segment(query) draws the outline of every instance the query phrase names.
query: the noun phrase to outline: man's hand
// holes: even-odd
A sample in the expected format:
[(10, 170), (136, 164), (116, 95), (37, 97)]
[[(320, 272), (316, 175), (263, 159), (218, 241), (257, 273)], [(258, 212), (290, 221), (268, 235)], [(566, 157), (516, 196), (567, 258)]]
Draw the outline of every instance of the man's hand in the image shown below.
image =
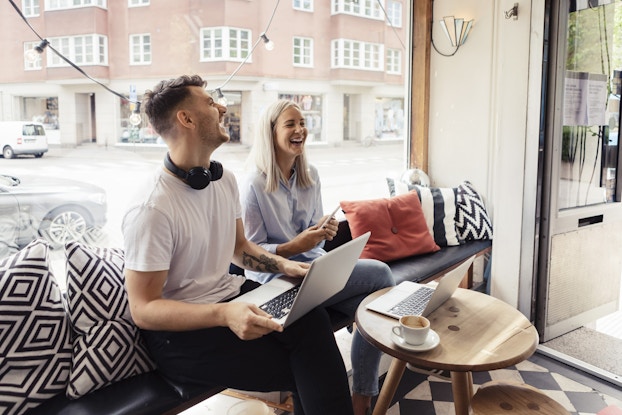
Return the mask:
[(252, 340), (263, 336), (273, 331), (282, 332), (284, 328), (279, 324), (270, 318), (272, 317), (255, 305), (247, 303), (237, 302), (227, 303), (225, 319), (226, 324), (241, 340)]

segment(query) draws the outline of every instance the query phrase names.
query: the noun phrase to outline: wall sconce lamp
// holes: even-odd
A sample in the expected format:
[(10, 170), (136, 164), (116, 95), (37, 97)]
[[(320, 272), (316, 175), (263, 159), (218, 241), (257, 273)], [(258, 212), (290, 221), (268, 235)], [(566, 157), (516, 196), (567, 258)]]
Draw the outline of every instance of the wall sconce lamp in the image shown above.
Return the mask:
[(36, 62), (37, 60), (49, 43), (46, 39), (43, 39), (38, 45), (33, 48), (26, 51), (24, 55), (27, 62), (32, 63)]
[(270, 40), (264, 32), (260, 36), (261, 38), (264, 42), (264, 46), (266, 49), (266, 50), (270, 51), (274, 49), (274, 42)]
[(473, 20), (465, 21), (465, 18), (456, 18), (453, 16), (445, 16), (440, 22), (442, 28), (446, 36), (450, 42), (452, 46), (458, 48), (464, 44), (467, 38), (469, 33), (472, 26)]

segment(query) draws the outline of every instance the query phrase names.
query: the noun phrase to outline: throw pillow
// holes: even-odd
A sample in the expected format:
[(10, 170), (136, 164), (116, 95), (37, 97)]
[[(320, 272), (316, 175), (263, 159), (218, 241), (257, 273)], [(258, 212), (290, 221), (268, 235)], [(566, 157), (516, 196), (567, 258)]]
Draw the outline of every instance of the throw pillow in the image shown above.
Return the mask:
[(414, 188), (419, 197), (428, 228), (438, 246), (455, 246), (460, 244), (456, 230), (455, 218), (456, 214), (456, 188), (450, 188), (426, 187), (415, 185)]
[(343, 201), (339, 204), (343, 210), (348, 221), (353, 239), (371, 230), (371, 236), (362, 253), (361, 258), (377, 259), (386, 262), (420, 254), (435, 252), (440, 249), (429, 233), (417, 194), (413, 192), (391, 198), (356, 201)]
[(416, 191), (419, 196), (428, 228), (437, 245), (442, 246), (453, 246), (461, 244), (457, 233), (455, 221), (456, 211), (456, 188), (450, 188), (429, 187), (409, 184), (390, 178), (386, 178), (391, 196), (400, 195), (412, 191)]
[(456, 226), (459, 238), (464, 241), (483, 239), (492, 239), (493, 231), (491, 221), (487, 213), (484, 202), (474, 187), (470, 182), (466, 181), (457, 187), (457, 203)]
[(43, 240), (35, 240), (21, 250), (0, 261), (0, 413), (7, 415), (21, 414), (60, 393), (65, 392), (71, 363), (71, 330), (63, 304), (61, 291), (49, 267), (49, 245)]
[(89, 247), (76, 242), (66, 245), (68, 313), (77, 335), (73, 343), (73, 361), (66, 395), (72, 399), (78, 398), (90, 392), (120, 380), (153, 370), (155, 365), (150, 357), (137, 328), (131, 319), (124, 283), (124, 257), (121, 249)]

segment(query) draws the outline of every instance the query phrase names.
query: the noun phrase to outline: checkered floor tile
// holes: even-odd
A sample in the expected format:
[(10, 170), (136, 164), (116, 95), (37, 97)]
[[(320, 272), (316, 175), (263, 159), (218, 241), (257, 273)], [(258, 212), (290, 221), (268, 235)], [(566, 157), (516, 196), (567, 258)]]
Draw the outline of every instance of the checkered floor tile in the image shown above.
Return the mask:
[[(523, 382), (538, 388), (565, 407), (573, 415), (594, 415), (608, 406), (612, 405), (622, 408), (622, 401), (616, 397), (610, 396), (560, 374), (552, 371), (534, 361), (542, 362), (536, 356), (515, 366), (506, 369), (487, 372), (478, 372), (473, 374), (475, 390), (482, 384), (492, 380), (503, 381), (514, 381)], [(454, 414), (453, 400), (450, 382), (435, 377), (418, 374), (407, 370), (398, 388), (394, 401), (387, 415), (447, 415)]]

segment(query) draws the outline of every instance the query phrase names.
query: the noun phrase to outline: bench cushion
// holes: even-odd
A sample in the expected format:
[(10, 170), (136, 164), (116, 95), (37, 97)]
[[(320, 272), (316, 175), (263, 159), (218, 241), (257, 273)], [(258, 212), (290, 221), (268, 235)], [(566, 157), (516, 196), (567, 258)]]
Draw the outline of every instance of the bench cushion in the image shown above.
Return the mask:
[(387, 263), (390, 267), (397, 284), (403, 281), (407, 280), (415, 282), (421, 282), (436, 278), (457, 265), (464, 260), (492, 246), (492, 241), (488, 240), (473, 241), (457, 246), (449, 246), (441, 248), (441, 250), (437, 252), (399, 260)]
[(183, 400), (157, 372), (150, 372), (119, 381), (90, 393), (76, 400), (70, 400), (64, 394), (60, 394), (47, 401), (42, 405), (29, 411), (24, 415), (86, 415), (158, 415), (181, 404)]

